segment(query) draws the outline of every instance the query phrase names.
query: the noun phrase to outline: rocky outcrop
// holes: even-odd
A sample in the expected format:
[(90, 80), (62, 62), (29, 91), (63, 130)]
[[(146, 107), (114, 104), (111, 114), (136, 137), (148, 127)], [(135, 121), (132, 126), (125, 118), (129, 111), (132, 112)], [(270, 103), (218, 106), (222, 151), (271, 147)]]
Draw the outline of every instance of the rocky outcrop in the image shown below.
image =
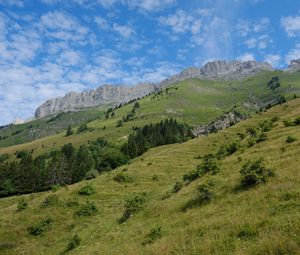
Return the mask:
[(44, 117), (53, 114), (61, 112), (76, 111), (85, 108), (98, 106), (112, 103), (117, 104), (125, 103), (135, 99), (143, 97), (157, 90), (156, 86), (152, 84), (141, 84), (139, 85), (130, 87), (128, 86), (104, 85), (94, 90), (79, 93), (73, 92), (68, 93), (64, 97), (60, 97), (53, 99), (47, 101), (39, 107), (37, 109), (35, 113), (35, 117), (38, 118)]
[(296, 59), (298, 60), (294, 60), (290, 61), (289, 67), (288, 70), (290, 72), (295, 72), (300, 71), (300, 59)]
[(272, 70), (272, 68), (269, 64), (252, 61), (212, 61), (214, 62), (209, 62), (200, 68), (189, 68), (184, 70), (180, 73), (162, 81), (162, 82), (155, 84), (142, 84), (135, 86), (125, 86), (103, 85), (96, 89), (80, 93), (71, 92), (64, 96), (53, 99), (47, 101), (38, 108), (35, 113), (35, 117), (39, 118), (54, 114), (61, 112), (73, 111), (77, 111), (83, 108), (103, 105), (108, 104), (122, 104), (160, 90), (171, 85), (172, 84), (192, 78), (196, 78), (212, 80), (223, 79), (227, 80), (244, 78), (255, 74), (263, 70)]
[(193, 134), (196, 136), (204, 135), (208, 135), (210, 133), (217, 132), (217, 131), (225, 129), (233, 125), (234, 124), (243, 120), (247, 118), (246, 117), (240, 113), (236, 111), (233, 110), (221, 116), (211, 123), (207, 125), (201, 126), (195, 126), (193, 129)]

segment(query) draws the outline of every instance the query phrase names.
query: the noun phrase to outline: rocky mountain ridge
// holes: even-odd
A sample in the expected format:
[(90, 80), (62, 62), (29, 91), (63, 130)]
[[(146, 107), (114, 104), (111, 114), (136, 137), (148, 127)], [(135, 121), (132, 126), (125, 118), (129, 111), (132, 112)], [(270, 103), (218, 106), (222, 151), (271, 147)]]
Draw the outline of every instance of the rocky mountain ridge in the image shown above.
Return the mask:
[(87, 107), (93, 107), (108, 104), (117, 104), (115, 105), (126, 103), (132, 100), (140, 98), (169, 86), (172, 84), (191, 78), (197, 78), (211, 80), (225, 80), (240, 79), (254, 75), (259, 72), (265, 70), (271, 71), (273, 69), (271, 65), (265, 62), (247, 61), (213, 61), (207, 63), (200, 68), (188, 68), (179, 73), (158, 83), (147, 83), (134, 86), (110, 85), (103, 85), (96, 89), (79, 93), (71, 92), (62, 97), (51, 99), (47, 101), (36, 109), (35, 118), (40, 118), (61, 112), (77, 111)]

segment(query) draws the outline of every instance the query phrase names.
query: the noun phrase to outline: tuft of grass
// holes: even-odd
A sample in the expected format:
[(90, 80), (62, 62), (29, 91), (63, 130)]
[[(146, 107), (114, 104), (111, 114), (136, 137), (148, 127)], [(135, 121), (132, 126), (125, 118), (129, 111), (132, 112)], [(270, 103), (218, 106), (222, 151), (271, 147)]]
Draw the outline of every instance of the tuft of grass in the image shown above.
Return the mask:
[(68, 244), (66, 250), (66, 252), (73, 250), (79, 246), (81, 242), (81, 240), (78, 234), (75, 234)]
[(78, 194), (82, 195), (83, 196), (89, 196), (95, 194), (95, 190), (93, 186), (89, 184), (87, 184), (81, 188), (78, 192)]
[(17, 211), (19, 212), (24, 210), (28, 208), (28, 202), (23, 198), (20, 200), (19, 201), (17, 207)]
[(45, 208), (56, 205), (57, 204), (59, 200), (57, 195), (52, 194), (52, 195), (47, 196), (42, 203), (41, 202), (40, 208)]
[(145, 238), (145, 239), (142, 243), (142, 245), (149, 245), (153, 243), (157, 240), (162, 238), (163, 236), (162, 228), (159, 226), (152, 228), (150, 232)]
[(41, 235), (45, 232), (51, 229), (53, 222), (54, 221), (50, 218), (47, 219), (40, 222), (34, 226), (28, 228), (29, 235), (30, 234), (34, 236), (38, 236)]
[(296, 137), (295, 137), (291, 135), (289, 135), (286, 140), (287, 143), (292, 143), (296, 141), (297, 140)]

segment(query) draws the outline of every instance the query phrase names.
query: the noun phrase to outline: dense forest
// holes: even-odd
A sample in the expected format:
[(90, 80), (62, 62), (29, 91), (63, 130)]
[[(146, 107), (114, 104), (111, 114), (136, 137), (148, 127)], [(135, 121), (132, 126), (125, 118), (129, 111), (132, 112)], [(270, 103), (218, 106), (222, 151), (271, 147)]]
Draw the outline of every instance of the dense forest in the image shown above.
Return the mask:
[(188, 139), (193, 137), (190, 127), (184, 124), (179, 124), (173, 119), (167, 119), (157, 124), (153, 124), (147, 125), (142, 128), (135, 128), (133, 132), (129, 137), (127, 142), (121, 147), (112, 144), (102, 138), (98, 138), (97, 140), (81, 146), (77, 149), (70, 143), (65, 145), (59, 150), (40, 155), (34, 158), (30, 152), (24, 151), (16, 152), (16, 159), (12, 159), (5, 155), (0, 155), (0, 197), (16, 194), (28, 193), (46, 190), (50, 189), (58, 185), (65, 185), (75, 183), (84, 179), (96, 178), (97, 173), (111, 170), (128, 163), (131, 158), (134, 158), (142, 154), (152, 147), (168, 144), (186, 141)]

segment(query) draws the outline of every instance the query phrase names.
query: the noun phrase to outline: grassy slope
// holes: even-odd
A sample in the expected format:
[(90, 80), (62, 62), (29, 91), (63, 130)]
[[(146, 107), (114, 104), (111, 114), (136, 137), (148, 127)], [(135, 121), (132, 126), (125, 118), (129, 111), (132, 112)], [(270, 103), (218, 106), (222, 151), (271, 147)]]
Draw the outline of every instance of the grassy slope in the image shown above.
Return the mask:
[[(81, 245), (69, 254), (218, 254), (300, 254), (300, 173), (299, 169), (300, 157), (300, 134), (299, 127), (283, 127), (282, 120), (300, 116), (300, 98), (286, 104), (275, 107), (264, 113), (242, 122), (228, 129), (212, 135), (191, 140), (185, 143), (159, 147), (153, 149), (133, 161), (127, 168), (126, 174), (134, 177), (134, 182), (130, 184), (120, 184), (113, 181), (113, 176), (126, 167), (122, 167), (114, 172), (104, 174), (91, 181), (86, 181), (55, 191), (61, 201), (56, 205), (46, 209), (40, 209), (40, 204), (51, 192), (47, 192), (23, 196), (29, 201), (29, 208), (22, 212), (16, 212), (17, 201), (22, 197), (0, 199), (0, 254), (58, 254), (63, 251), (74, 234), (78, 234), (82, 240)], [(217, 175), (204, 177), (187, 186), (167, 200), (161, 200), (162, 195), (171, 190), (177, 180), (181, 180), (182, 175), (194, 169), (202, 161), (194, 157), (211, 152), (216, 152), (221, 145), (237, 139), (237, 132), (244, 132), (246, 127), (256, 126), (264, 120), (275, 116), (281, 117), (275, 128), (268, 132), (268, 140), (248, 149), (244, 141), (239, 151), (221, 161), (221, 170)], [(265, 157), (266, 165), (275, 171), (276, 176), (267, 183), (246, 191), (235, 191), (240, 181), (239, 169), (249, 159), (256, 159), (261, 156)], [(209, 204), (192, 208), (185, 213), (179, 209), (197, 195), (197, 186), (208, 179), (216, 182), (216, 198)], [(120, 225), (116, 222), (123, 213), (124, 199), (146, 191), (148, 203), (145, 209), (131, 218), (126, 224)], [(77, 198), (82, 204), (89, 199), (97, 204), (99, 211), (95, 216), (84, 218), (75, 218), (74, 213), (78, 208), (67, 208), (64, 201), (69, 198)], [(27, 228), (50, 216), (54, 221), (53, 228), (42, 236), (34, 238), (28, 234)], [(141, 244), (151, 229), (156, 226), (162, 226), (163, 237), (151, 245), (143, 246)], [(81, 197), (76, 193), (87, 182), (92, 183), (98, 192), (90, 197)], [(257, 232), (257, 236), (246, 238), (238, 238), (238, 234), (247, 224)], [(290, 145), (285, 142), (287, 135), (294, 135), (298, 140)], [(152, 181), (152, 175), (158, 175), (159, 181)]]
[[(99, 137), (104, 137), (115, 142), (122, 143), (131, 130), (132, 126), (142, 126), (151, 122), (157, 122), (167, 117), (175, 117), (179, 120), (184, 121), (192, 125), (209, 123), (224, 112), (232, 108), (233, 106), (242, 102), (249, 101), (256, 104), (265, 105), (275, 99), (280, 94), (284, 94), (290, 99), (295, 92), (299, 94), (300, 88), (300, 73), (288, 74), (279, 72), (264, 72), (256, 76), (240, 81), (204, 81), (196, 79), (192, 79), (181, 82), (171, 87), (167, 93), (165, 91), (161, 94), (154, 97), (151, 95), (140, 100), (141, 107), (138, 111), (135, 120), (125, 123), (121, 128), (116, 128), (116, 122), (132, 110), (133, 103), (117, 109), (114, 117), (107, 120), (103, 119), (103, 111), (99, 111), (99, 115), (102, 115), (102, 119), (93, 121), (89, 123), (89, 127), (93, 127), (95, 131), (78, 134), (69, 137), (65, 137), (65, 131), (56, 135), (39, 139), (29, 143), (5, 148), (0, 148), (0, 154), (5, 153), (13, 154), (15, 151), (25, 149), (29, 150), (34, 149), (36, 154), (58, 148), (67, 143), (71, 142), (76, 146), (85, 143), (89, 140), (93, 140)], [(266, 83), (275, 75), (281, 76), (281, 87), (278, 91), (274, 92), (266, 87)], [(105, 125), (106, 129), (102, 130)]]

